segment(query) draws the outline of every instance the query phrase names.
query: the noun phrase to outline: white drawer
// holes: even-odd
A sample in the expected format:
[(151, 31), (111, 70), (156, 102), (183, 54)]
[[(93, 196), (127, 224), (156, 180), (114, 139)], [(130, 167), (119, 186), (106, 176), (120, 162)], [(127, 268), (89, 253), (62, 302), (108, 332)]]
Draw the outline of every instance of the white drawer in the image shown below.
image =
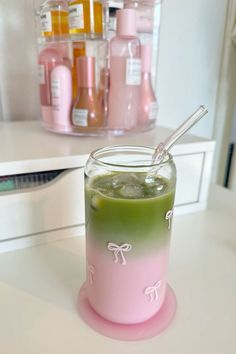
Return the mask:
[(0, 241), (39, 233), (51, 231), (74, 226), (84, 223), (84, 203), (83, 180), (83, 169), (79, 168), (64, 171), (60, 175), (50, 182), (38, 187), (32, 188), (26, 190), (1, 193), (0, 198), (0, 213), (1, 217), (0, 228)]
[(177, 214), (190, 212), (200, 210), (205, 208), (207, 202), (211, 173), (213, 158), (213, 151), (204, 151), (202, 152), (195, 152), (183, 154), (174, 155), (174, 160), (176, 165), (177, 171), (177, 181), (175, 203), (175, 209)]
[(178, 206), (195, 203), (197, 203), (199, 199), (199, 193), (201, 185), (201, 178), (203, 167), (204, 157), (204, 153), (197, 153), (193, 154), (178, 156), (174, 157), (175, 162), (177, 170), (177, 183), (176, 192), (175, 205)]

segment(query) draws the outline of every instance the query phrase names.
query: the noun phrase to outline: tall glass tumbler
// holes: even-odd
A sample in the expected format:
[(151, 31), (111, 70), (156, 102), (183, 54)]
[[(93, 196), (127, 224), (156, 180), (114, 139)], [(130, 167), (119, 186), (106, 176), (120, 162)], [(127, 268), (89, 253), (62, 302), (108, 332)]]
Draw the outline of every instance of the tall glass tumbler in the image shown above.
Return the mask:
[(137, 146), (121, 146), (107, 147), (97, 150), (91, 154), (85, 168), (86, 225), (86, 251), (87, 273), (86, 284), (88, 300), (92, 308), (102, 317), (113, 322), (123, 324), (131, 324), (140, 323), (153, 317), (160, 309), (165, 299), (171, 228), (176, 181), (176, 169), (171, 155), (167, 154), (163, 162), (156, 166), (157, 174), (147, 178), (147, 174), (154, 166), (152, 162), (153, 148)]

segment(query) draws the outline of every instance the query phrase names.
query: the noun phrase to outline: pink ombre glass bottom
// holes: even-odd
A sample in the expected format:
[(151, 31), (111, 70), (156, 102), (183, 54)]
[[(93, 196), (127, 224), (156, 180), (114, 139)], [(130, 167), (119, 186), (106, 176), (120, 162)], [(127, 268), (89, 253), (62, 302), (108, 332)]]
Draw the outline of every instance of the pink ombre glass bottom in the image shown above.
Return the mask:
[(97, 314), (92, 308), (89, 303), (87, 293), (87, 288), (86, 283), (80, 289), (79, 297), (78, 301), (79, 313), (82, 319), (93, 329), (99, 333), (103, 335), (114, 339), (126, 341), (135, 341), (147, 339), (158, 335), (166, 329), (172, 322), (175, 316), (177, 305), (175, 294), (169, 285), (167, 285), (165, 298), (161, 308), (152, 318), (144, 322), (136, 324), (129, 325), (123, 324), (118, 324), (107, 320)]
[(169, 244), (164, 245), (158, 250), (147, 252), (143, 255), (137, 255), (128, 259), (125, 265), (122, 264), (122, 260), (119, 255), (117, 264), (111, 251), (102, 252), (95, 243), (87, 239), (87, 293), (90, 304), (99, 315), (110, 321), (123, 324), (133, 324), (142, 322), (147, 320), (156, 314), (162, 306), (165, 297), (166, 285), (166, 281), (169, 253)]

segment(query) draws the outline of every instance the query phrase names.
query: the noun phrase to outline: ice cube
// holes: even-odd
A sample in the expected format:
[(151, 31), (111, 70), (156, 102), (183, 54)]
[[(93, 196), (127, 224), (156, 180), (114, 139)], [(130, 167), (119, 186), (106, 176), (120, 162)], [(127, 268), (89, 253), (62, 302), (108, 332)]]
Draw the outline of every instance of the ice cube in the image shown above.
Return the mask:
[(140, 181), (139, 180), (138, 178), (135, 174), (131, 173), (128, 173), (122, 173), (118, 174), (113, 177), (113, 183), (118, 186), (119, 185), (120, 187), (124, 185), (125, 184), (135, 184)]
[(162, 184), (160, 184), (156, 186), (157, 191), (162, 191), (164, 187), (164, 185)]
[(97, 210), (99, 209), (100, 199), (97, 194), (95, 194), (91, 196), (91, 205), (92, 209)]
[(108, 189), (111, 188), (112, 184), (112, 176), (110, 175), (106, 175), (108, 176), (103, 176), (102, 178), (98, 179), (94, 185), (99, 189), (106, 188), (104, 189)]
[(156, 181), (156, 184), (151, 187), (151, 190), (153, 194), (154, 195), (158, 196), (159, 195), (165, 193), (167, 187), (166, 183), (162, 180), (161, 181), (160, 179)]
[(156, 178), (157, 177), (151, 174), (147, 174), (144, 178), (144, 182), (148, 187), (151, 186), (155, 185), (157, 180)]
[(117, 176), (114, 176), (112, 179), (112, 187), (113, 189), (117, 189), (121, 188), (123, 184), (121, 182)]
[(119, 190), (121, 196), (125, 198), (134, 198), (134, 199), (138, 198), (142, 198), (143, 196), (143, 189), (140, 185), (136, 185), (126, 184), (127, 185), (123, 185), (123, 187)]

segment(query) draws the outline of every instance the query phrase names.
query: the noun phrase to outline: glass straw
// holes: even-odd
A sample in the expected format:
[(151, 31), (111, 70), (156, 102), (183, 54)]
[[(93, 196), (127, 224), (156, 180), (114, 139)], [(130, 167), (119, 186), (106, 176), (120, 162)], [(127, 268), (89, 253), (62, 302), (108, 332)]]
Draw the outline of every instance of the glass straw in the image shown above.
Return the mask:
[(200, 120), (203, 116), (207, 114), (208, 112), (207, 108), (205, 106), (201, 105), (198, 109), (179, 126), (165, 141), (159, 144), (156, 148), (152, 158), (152, 164), (157, 164), (161, 163), (165, 156), (165, 155), (172, 147), (180, 137), (181, 137)]
[(182, 136), (199, 121), (202, 117), (208, 113), (208, 109), (205, 106), (201, 105), (198, 109), (179, 126), (165, 141), (159, 144), (156, 148), (152, 157), (152, 162), (155, 166), (151, 168), (149, 172), (147, 174), (145, 179), (146, 183), (152, 183), (153, 179), (156, 175), (158, 171), (158, 167), (156, 165), (162, 164), (161, 163), (164, 159), (167, 153), (181, 136)]

